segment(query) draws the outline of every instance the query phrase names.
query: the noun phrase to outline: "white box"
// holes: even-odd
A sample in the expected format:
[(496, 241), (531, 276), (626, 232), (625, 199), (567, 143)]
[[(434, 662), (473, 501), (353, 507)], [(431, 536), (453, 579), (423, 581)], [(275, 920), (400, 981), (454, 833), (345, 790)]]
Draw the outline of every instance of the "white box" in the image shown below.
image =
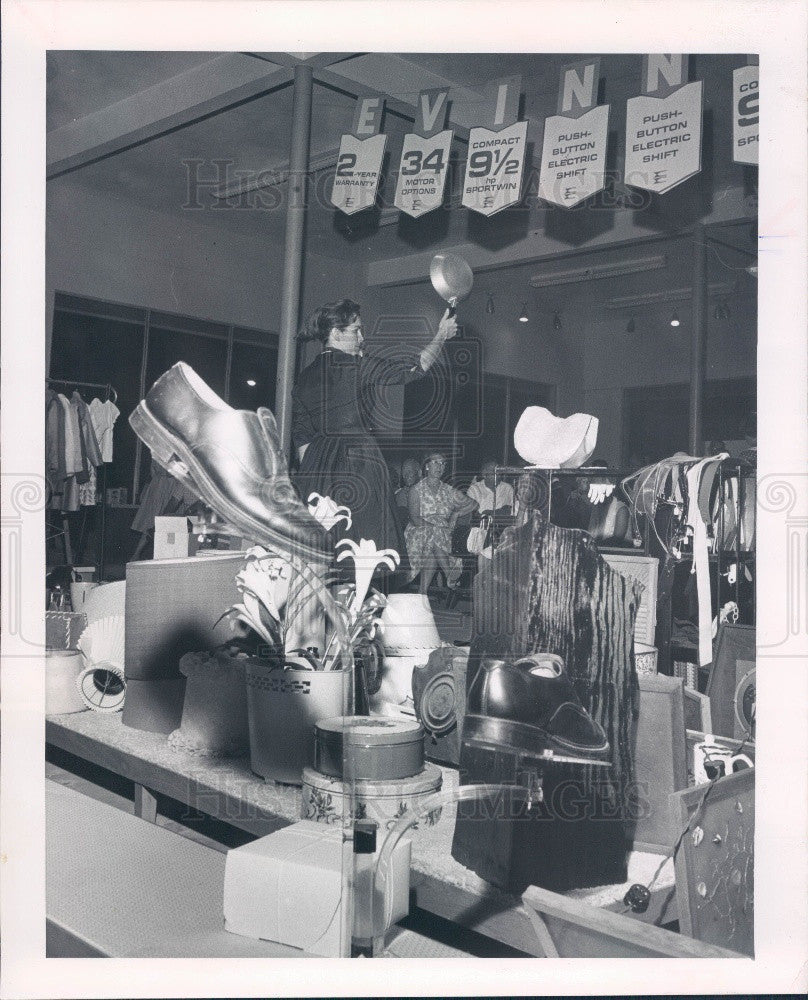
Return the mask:
[(184, 558), (189, 556), (188, 522), (186, 517), (172, 517), (156, 516), (154, 534), (154, 559)]
[[(226, 931), (253, 938), (273, 941), (302, 949), (310, 953), (330, 957), (339, 957), (343, 885), (343, 831), (341, 827), (303, 820), (227, 853), (224, 888), (224, 918)], [(409, 872), (411, 856), (411, 841), (402, 837), (393, 853), (391, 871), (385, 883), (384, 899), (376, 928), (377, 935), (383, 934), (386, 928), (407, 915), (409, 906)], [(374, 937), (362, 917), (368, 909), (358, 891), (355, 897), (358, 937)]]

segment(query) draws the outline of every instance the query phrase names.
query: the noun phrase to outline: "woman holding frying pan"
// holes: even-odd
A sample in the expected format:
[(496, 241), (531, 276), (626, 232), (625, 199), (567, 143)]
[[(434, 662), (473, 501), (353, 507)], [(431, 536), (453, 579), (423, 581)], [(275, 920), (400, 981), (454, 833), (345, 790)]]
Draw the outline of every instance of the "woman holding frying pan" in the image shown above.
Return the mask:
[(372, 539), (378, 548), (393, 547), (403, 556), (405, 549), (386, 463), (373, 435), (375, 428), (373, 400), (383, 399), (385, 387), (404, 383), (422, 376), (434, 364), (445, 342), (456, 334), (457, 324), (447, 308), (430, 343), (421, 352), (403, 346), (395, 358), (382, 358), (365, 352), (359, 305), (348, 298), (321, 306), (310, 316), (299, 339), (319, 341), (323, 347), (317, 358), (302, 371), (293, 390), (292, 435), (300, 463), (296, 484), (304, 501), (314, 492), (331, 497), (337, 504), (349, 506), (354, 521), (349, 534), (355, 539)]

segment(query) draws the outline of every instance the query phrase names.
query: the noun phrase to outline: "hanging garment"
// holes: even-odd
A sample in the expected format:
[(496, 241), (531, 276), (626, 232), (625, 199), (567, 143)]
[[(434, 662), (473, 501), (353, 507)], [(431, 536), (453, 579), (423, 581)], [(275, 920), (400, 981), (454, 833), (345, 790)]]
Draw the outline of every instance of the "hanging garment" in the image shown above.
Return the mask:
[(79, 486), (86, 484), (89, 479), (89, 462), (87, 450), (87, 443), (84, 436), (81, 424), (80, 406), (83, 402), (78, 392), (74, 392), (71, 398), (71, 408), (74, 412), (76, 421), (78, 448), (81, 464), (79, 469), (76, 473), (76, 481)]
[(740, 523), (739, 528), (740, 538), (739, 543), (741, 551), (746, 552), (754, 551), (756, 547), (755, 533), (756, 523), (756, 474), (754, 469), (748, 471), (741, 469), (742, 480), (739, 495), (740, 501)]
[(59, 393), (58, 398), (64, 412), (65, 426), (65, 467), (67, 476), (74, 476), (81, 468), (81, 456), (78, 421), (77, 415), (68, 399), (63, 395)]
[(46, 476), (50, 492), (52, 506), (54, 496), (62, 494), (67, 473), (65, 463), (65, 412), (55, 391), (48, 389), (46, 393)]
[(736, 547), (738, 531), (738, 503), (739, 483), (737, 478), (733, 475), (726, 475), (723, 480), (722, 490), (717, 499), (713, 509), (713, 519), (717, 541), (715, 546), (722, 551), (733, 551)]
[(101, 451), (88, 406), (78, 392), (74, 392), (71, 401), (77, 413), (82, 444), (82, 452), (85, 463), (85, 468), (88, 474), (91, 467), (98, 468), (102, 463)]
[(688, 496), (686, 518), (688, 526), (692, 534), (693, 568), (696, 578), (698, 606), (699, 646), (699, 666), (705, 666), (712, 661), (712, 610), (707, 529), (700, 502), (700, 495), (704, 497), (703, 480), (709, 482), (709, 487), (706, 491), (708, 496), (719, 464), (728, 456), (727, 452), (698, 461), (688, 469), (686, 475)]
[[(480, 816), (469, 816), (459, 807), (452, 853), (457, 860), (500, 887), (515, 892), (532, 883), (558, 891), (626, 881), (628, 841), (635, 802), (633, 744), (638, 703), (638, 682), (632, 654), (635, 621), (643, 586), (612, 569), (599, 554), (592, 538), (583, 531), (556, 527), (534, 512), (523, 526), (505, 532), (490, 564), (477, 575), (474, 588), (474, 635), (466, 678), (471, 686), (483, 657), (519, 657), (539, 651), (561, 656), (585, 711), (604, 729), (610, 744), (611, 769), (559, 763), (545, 770), (543, 781), (544, 799), (523, 819), (515, 820), (507, 834), (519, 839), (506, 867), (494, 863), (486, 852)], [(487, 775), (465, 773), (461, 778), (467, 783), (485, 782)]]
[(95, 397), (89, 405), (90, 415), (101, 452), (103, 463), (113, 462), (113, 429), (120, 412), (115, 404), (110, 399), (103, 402)]

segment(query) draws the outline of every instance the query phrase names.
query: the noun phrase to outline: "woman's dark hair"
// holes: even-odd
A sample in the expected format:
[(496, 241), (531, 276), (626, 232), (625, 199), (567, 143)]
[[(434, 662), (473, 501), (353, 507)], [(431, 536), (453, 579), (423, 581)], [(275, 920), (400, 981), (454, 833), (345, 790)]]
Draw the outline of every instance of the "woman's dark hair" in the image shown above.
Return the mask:
[(345, 329), (352, 321), (360, 315), (360, 306), (353, 300), (346, 298), (335, 302), (324, 304), (312, 313), (307, 320), (305, 325), (298, 335), (300, 340), (304, 341), (317, 340), (326, 343), (332, 328)]

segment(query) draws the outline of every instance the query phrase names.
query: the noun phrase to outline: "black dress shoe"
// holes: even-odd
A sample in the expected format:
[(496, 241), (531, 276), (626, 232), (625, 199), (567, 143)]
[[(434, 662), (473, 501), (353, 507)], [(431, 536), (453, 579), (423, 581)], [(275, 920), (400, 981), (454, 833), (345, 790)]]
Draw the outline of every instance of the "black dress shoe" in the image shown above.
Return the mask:
[(610, 749), (606, 734), (584, 709), (574, 690), (561, 657), (546, 653), (539, 653), (516, 661), (484, 659), (467, 693), (466, 713), (463, 734), (464, 740), (539, 755), (548, 750), (560, 755), (573, 755), (599, 762)]
[(157, 462), (194, 492), (229, 523), (242, 531), (245, 537), (281, 555), (296, 555), (305, 562), (325, 566), (332, 560), (333, 548), (323, 527), (311, 516), (292, 486), (273, 414), (263, 407), (256, 413), (231, 409), (187, 364), (180, 361), (159, 378), (129, 418), (130, 426), (151, 450)]

